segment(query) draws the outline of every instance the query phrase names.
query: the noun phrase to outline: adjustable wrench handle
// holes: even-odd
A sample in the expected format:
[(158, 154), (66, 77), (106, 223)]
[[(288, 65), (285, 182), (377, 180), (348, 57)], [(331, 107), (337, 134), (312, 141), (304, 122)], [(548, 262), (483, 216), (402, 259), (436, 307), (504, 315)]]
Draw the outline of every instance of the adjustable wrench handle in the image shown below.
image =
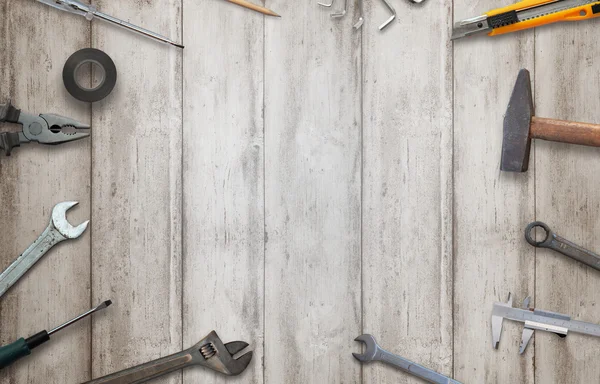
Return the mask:
[(437, 372), (415, 363), (402, 357), (391, 353), (382, 349), (379, 349), (374, 359), (375, 360), (379, 360), (394, 366), (404, 371), (431, 383), (438, 384), (461, 384), (461, 383)]
[[(536, 247), (548, 248), (574, 259), (595, 269), (600, 271), (600, 255), (596, 254), (573, 243), (559, 236), (550, 229), (548, 225), (542, 222), (533, 222), (527, 226), (525, 233), (526, 240), (532, 245)], [(546, 236), (544, 240), (540, 242), (534, 240), (531, 235), (532, 229), (536, 227), (541, 227), (546, 232)]]
[(139, 384), (166, 374), (195, 364), (193, 353), (191, 350), (187, 350), (134, 367), (127, 369), (84, 383), (85, 384)]
[(66, 239), (50, 224), (38, 239), (25, 250), (0, 276), (0, 297), (4, 295), (16, 282), (20, 278), (51, 248), (55, 245)]

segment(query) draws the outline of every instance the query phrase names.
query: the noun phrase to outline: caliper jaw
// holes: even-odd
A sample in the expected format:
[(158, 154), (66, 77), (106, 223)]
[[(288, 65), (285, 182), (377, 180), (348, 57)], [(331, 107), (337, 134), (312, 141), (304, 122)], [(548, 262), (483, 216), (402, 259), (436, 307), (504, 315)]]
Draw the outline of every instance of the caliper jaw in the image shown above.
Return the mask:
[[(503, 323), (503, 316), (492, 315), (492, 323), (493, 345), (495, 349), (497, 349), (500, 341), (502, 331)], [(494, 306), (501, 306), (512, 307), (512, 295), (513, 294), (509, 293), (507, 303), (495, 303)]]

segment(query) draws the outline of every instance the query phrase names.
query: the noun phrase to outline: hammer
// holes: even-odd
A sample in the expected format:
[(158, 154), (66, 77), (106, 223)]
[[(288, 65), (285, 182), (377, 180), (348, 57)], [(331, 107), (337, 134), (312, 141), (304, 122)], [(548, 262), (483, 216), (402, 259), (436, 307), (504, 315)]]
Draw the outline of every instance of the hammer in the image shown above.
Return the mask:
[(525, 172), (528, 168), (531, 139), (538, 139), (566, 143), (600, 147), (600, 125), (543, 118), (534, 116), (534, 110), (529, 71), (523, 68), (519, 73), (508, 105), (504, 120), (503, 140), (501, 160), (501, 170), (512, 172)]

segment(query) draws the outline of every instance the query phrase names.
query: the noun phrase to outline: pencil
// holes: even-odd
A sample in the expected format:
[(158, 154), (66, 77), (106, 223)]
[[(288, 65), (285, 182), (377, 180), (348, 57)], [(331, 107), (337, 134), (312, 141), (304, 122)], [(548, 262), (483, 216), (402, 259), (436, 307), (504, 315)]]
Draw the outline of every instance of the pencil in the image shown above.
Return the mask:
[(245, 0), (226, 0), (228, 1), (249, 9), (268, 15), (277, 17), (281, 17), (280, 15), (267, 8), (251, 3)]

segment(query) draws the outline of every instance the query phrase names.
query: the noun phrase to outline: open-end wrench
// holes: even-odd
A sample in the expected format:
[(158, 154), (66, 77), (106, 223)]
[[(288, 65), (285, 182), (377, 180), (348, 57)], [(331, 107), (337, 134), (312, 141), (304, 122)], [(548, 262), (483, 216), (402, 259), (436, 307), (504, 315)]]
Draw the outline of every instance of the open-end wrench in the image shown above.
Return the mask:
[(422, 366), (397, 355), (391, 353), (381, 348), (377, 343), (374, 337), (369, 334), (363, 334), (355, 339), (355, 341), (360, 341), (366, 344), (366, 351), (362, 354), (353, 353), (353, 356), (358, 360), (364, 363), (374, 361), (381, 361), (394, 366), (404, 371), (431, 383), (440, 384), (459, 384), (461, 383)]
[(85, 384), (139, 384), (171, 372), (194, 365), (201, 365), (230, 376), (238, 375), (244, 371), (251, 361), (253, 353), (249, 351), (236, 359), (232, 357), (247, 347), (248, 343), (241, 341), (236, 341), (224, 344), (214, 330), (211, 333), (190, 349), (150, 362), (84, 383)]
[(0, 297), (20, 278), (51, 248), (55, 245), (65, 240), (78, 238), (87, 228), (89, 220), (74, 228), (66, 219), (66, 213), (69, 209), (78, 204), (77, 202), (64, 202), (56, 205), (53, 209), (50, 223), (46, 229), (35, 242), (28, 247), (0, 276)]
[[(551, 230), (548, 225), (540, 221), (536, 221), (528, 225), (525, 231), (525, 237), (528, 243), (535, 247), (548, 248), (574, 259), (595, 269), (600, 271), (600, 256), (573, 243), (559, 236)], [(543, 241), (537, 242), (531, 235), (532, 230), (537, 227), (540, 227), (545, 231), (546, 235)]]

